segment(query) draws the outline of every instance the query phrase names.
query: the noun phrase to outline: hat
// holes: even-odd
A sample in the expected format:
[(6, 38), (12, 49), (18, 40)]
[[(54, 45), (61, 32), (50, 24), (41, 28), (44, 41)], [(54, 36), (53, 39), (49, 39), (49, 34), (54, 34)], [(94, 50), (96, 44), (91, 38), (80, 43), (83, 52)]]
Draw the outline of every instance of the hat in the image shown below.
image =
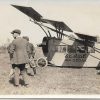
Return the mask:
[(27, 40), (28, 41), (29, 41), (29, 37), (27, 36), (23, 36), (23, 38)]
[(12, 31), (11, 34), (12, 34), (16, 33), (21, 34), (21, 31), (18, 29), (16, 29)]

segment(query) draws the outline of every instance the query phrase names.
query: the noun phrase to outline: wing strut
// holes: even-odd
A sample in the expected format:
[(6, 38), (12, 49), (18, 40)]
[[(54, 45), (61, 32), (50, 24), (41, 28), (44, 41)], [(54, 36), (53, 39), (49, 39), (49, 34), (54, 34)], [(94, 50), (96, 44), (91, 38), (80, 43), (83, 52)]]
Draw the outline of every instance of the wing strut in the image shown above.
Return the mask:
[(38, 23), (34, 20), (33, 22), (30, 18), (30, 21), (35, 23), (36, 24), (43, 30), (47, 37), (48, 37), (48, 34), (47, 33), (41, 25), (41, 24)]

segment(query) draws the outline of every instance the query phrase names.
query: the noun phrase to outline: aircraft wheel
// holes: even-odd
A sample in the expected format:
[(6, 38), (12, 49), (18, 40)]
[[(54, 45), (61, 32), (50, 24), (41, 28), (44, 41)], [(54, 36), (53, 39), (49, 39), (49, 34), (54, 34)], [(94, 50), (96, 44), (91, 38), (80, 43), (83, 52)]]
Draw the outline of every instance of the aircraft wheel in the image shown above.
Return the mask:
[(46, 67), (48, 63), (47, 62), (46, 58), (42, 57), (36, 60), (38, 61), (36, 63), (38, 68), (39, 67)]

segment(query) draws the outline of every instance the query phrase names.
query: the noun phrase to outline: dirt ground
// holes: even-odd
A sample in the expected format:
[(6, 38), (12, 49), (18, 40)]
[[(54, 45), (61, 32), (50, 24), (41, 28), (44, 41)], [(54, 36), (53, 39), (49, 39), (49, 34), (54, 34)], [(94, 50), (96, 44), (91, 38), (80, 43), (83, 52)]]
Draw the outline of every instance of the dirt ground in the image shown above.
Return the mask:
[(17, 88), (13, 86), (14, 85), (9, 82), (9, 77), (8, 77), (10, 69), (10, 63), (9, 58), (7, 53), (0, 53), (0, 95), (34, 95), (57, 95), (78, 94), (87, 95), (85, 94), (91, 95), (100, 94), (100, 75), (97, 75), (96, 73), (96, 69), (94, 68), (64, 68), (48, 66), (43, 68), (41, 67), (37, 67), (37, 74), (34, 76), (29, 76), (29, 79), (30, 87), (26, 88), (25, 87), (21, 87)]

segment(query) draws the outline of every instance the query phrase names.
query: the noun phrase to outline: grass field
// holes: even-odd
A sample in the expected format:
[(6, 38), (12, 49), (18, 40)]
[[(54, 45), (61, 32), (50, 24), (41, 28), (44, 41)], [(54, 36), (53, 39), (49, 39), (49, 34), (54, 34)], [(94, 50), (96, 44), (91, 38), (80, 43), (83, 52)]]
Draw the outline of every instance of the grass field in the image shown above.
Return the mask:
[[(57, 95), (78, 94), (86, 95), (87, 94), (89, 95), (100, 94), (100, 75), (97, 75), (96, 73), (96, 69), (94, 68), (78, 68), (80, 69), (74, 68), (64, 68), (54, 67), (48, 66), (43, 68), (41, 67), (37, 67), (37, 74), (34, 76), (29, 76), (29, 79), (30, 87), (26, 88), (25, 87), (21, 87), (17, 88), (12, 85), (14, 84), (9, 83), (9, 77), (8, 77), (10, 69), (10, 63), (9, 58), (7, 52), (6, 53), (2, 53), (1, 51), (0, 56), (0, 95)], [(39, 49), (37, 54), (38, 54), (42, 55), (41, 50), (39, 52)]]

